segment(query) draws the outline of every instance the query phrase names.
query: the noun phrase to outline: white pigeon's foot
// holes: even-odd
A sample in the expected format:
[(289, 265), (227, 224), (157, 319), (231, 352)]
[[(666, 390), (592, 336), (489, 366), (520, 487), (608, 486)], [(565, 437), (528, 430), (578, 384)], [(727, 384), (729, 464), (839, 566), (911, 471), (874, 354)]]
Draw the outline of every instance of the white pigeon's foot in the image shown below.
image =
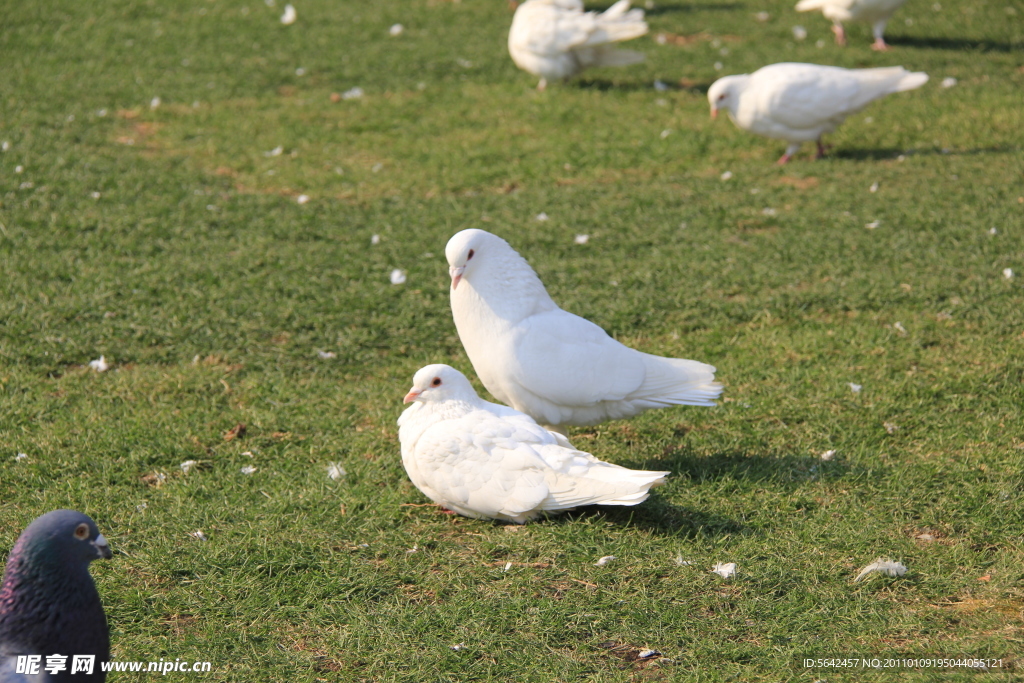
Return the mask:
[(883, 38), (879, 37), (874, 42), (871, 47), (874, 51), (885, 51), (889, 50), (889, 46), (885, 42)]
[(825, 157), (826, 153), (830, 146), (824, 146), (820, 140), (817, 143), (817, 152), (816, 159), (821, 159)]
[(847, 42), (844, 28), (839, 24), (833, 24), (832, 30), (835, 35), (835, 39), (837, 44), (841, 46), (845, 46)]
[(510, 10), (514, 11), (518, 9), (519, 3), (517, 0), (508, 0), (508, 5)]
[(789, 153), (784, 153), (776, 163), (776, 165), (782, 166), (789, 162), (792, 157)]
[(545, 78), (541, 78), (537, 86), (537, 91), (540, 92), (546, 91), (545, 90), (547, 86), (547, 82)]

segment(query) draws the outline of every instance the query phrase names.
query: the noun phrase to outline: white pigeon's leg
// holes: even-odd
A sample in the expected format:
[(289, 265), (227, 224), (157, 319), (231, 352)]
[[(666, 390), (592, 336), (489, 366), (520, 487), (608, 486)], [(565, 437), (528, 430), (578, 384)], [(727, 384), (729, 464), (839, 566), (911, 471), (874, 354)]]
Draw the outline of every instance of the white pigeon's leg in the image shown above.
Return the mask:
[(542, 77), (537, 86), (538, 93), (539, 92), (544, 92), (547, 86), (547, 82), (546, 79)]
[(788, 145), (783, 156), (777, 161), (777, 165), (785, 165), (800, 148), (800, 143), (793, 143)]
[(887, 23), (887, 20), (882, 20), (873, 24), (873, 33), (875, 40), (872, 45), (872, 49), (878, 51), (885, 51), (889, 49), (888, 45), (885, 42), (883, 36), (885, 27)]
[(839, 21), (834, 21), (832, 28), (832, 30), (835, 35), (835, 39), (837, 44), (841, 46), (846, 46), (846, 38), (845, 31), (842, 25)]
[(817, 152), (816, 159), (821, 159), (825, 157), (827, 148), (823, 144), (820, 138), (816, 141), (817, 147)]

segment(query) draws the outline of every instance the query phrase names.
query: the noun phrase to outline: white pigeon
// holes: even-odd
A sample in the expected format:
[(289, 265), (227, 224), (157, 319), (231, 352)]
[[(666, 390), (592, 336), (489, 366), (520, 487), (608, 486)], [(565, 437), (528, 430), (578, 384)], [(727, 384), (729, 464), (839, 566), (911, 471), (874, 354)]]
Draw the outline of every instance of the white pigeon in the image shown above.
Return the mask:
[(645, 35), (648, 30), (642, 9), (630, 9), (630, 0), (620, 0), (603, 13), (584, 12), (582, 0), (527, 0), (516, 10), (510, 30), (508, 44), (510, 55), (518, 67), (541, 78), (537, 90), (544, 90), (548, 79), (556, 80), (568, 78), (591, 66), (626, 66), (644, 61), (644, 55), (638, 52), (617, 49), (611, 44)]
[(545, 425), (589, 425), (612, 419), (628, 418), (648, 409), (679, 405), (713, 406), (723, 387), (714, 381), (715, 368), (699, 361), (658, 357), (626, 347), (590, 321), (560, 309), (550, 297), (533, 269), (504, 239), (482, 230), (466, 229), (453, 236), (445, 248), (451, 276), (451, 307), (459, 336), (478, 376), (492, 395)]
[(799, 12), (820, 10), (826, 18), (831, 19), (837, 44), (846, 45), (846, 37), (842, 21), (863, 21), (871, 24), (875, 40), (871, 48), (877, 50), (888, 50), (883, 37), (885, 26), (890, 18), (907, 0), (800, 0), (795, 8)]
[(725, 109), (735, 124), (745, 130), (771, 138), (784, 140), (790, 143), (777, 163), (786, 164), (803, 142), (817, 141), (819, 159), (824, 153), (821, 136), (832, 132), (850, 115), (862, 109), (871, 102), (892, 93), (915, 89), (927, 82), (929, 76), (922, 72), (909, 72), (901, 67), (854, 69), (799, 63), (781, 63), (765, 66), (752, 74), (726, 76), (713, 83), (708, 92), (712, 118), (716, 117), (719, 110)]
[(403, 464), (411, 480), (428, 498), (447, 509), (468, 517), (524, 523), (544, 513), (554, 513), (585, 505), (636, 505), (648, 499), (650, 487), (663, 483), (669, 472), (639, 471), (600, 461), (591, 454), (575, 449), (564, 436), (544, 429), (528, 416), (510, 408), (480, 399), (464, 375), (448, 365), (438, 364), (424, 367), (414, 375), (413, 386), (403, 401), (412, 404), (398, 419)]

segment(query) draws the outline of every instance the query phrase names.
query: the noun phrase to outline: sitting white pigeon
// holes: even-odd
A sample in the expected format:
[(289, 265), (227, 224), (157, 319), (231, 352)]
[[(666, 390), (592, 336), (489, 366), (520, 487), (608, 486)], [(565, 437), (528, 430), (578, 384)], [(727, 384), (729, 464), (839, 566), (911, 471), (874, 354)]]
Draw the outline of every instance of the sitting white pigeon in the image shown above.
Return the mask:
[(648, 498), (650, 487), (663, 483), (669, 472), (639, 471), (600, 461), (591, 454), (574, 449), (565, 437), (544, 429), (528, 416), (510, 408), (480, 399), (464, 374), (444, 364), (423, 367), (414, 376), (413, 386), (403, 401), (412, 404), (398, 419), (403, 464), (413, 484), (431, 500), (453, 512), (469, 517), (524, 523), (544, 513), (554, 513), (585, 505), (637, 505)]
[(892, 93), (915, 89), (927, 82), (929, 76), (922, 72), (909, 72), (901, 67), (854, 69), (799, 63), (781, 63), (765, 66), (752, 74), (727, 76), (714, 82), (708, 92), (712, 118), (716, 117), (719, 110), (725, 109), (735, 124), (741, 128), (770, 138), (781, 139), (790, 143), (778, 163), (785, 164), (805, 141), (817, 141), (819, 159), (824, 153), (821, 136), (832, 132), (850, 115), (860, 110), (875, 100)]
[(527, 0), (516, 10), (510, 30), (508, 44), (510, 55), (518, 67), (541, 78), (537, 90), (544, 90), (548, 79), (566, 79), (591, 66), (624, 66), (644, 61), (643, 53), (617, 49), (611, 44), (645, 35), (649, 31), (641, 9), (629, 10), (630, 0), (620, 0), (603, 13), (584, 12), (582, 0)]
[(445, 248), (451, 276), (451, 307), (459, 336), (478, 376), (492, 395), (545, 425), (590, 425), (611, 419), (628, 418), (648, 409), (679, 405), (713, 406), (723, 387), (714, 381), (715, 368), (699, 361), (658, 357), (626, 347), (590, 321), (560, 309), (550, 297), (533, 269), (504, 239), (482, 230), (466, 229), (453, 236)]
[(846, 45), (846, 37), (842, 21), (863, 21), (871, 23), (875, 40), (871, 48), (877, 50), (884, 50), (888, 49), (883, 37), (885, 26), (890, 18), (907, 0), (800, 0), (795, 8), (799, 12), (821, 10), (824, 16), (832, 21), (837, 44)]

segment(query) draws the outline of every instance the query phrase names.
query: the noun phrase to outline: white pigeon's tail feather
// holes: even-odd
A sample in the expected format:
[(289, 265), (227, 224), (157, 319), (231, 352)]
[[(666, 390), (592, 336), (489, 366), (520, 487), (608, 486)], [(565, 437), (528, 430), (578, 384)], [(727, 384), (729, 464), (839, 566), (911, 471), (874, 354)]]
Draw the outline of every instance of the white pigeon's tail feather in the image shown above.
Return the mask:
[(714, 380), (715, 367), (701, 362), (685, 359), (667, 358), (643, 354), (646, 372), (645, 382), (625, 400), (644, 408), (662, 407), (671, 405), (715, 406), (714, 401), (722, 394), (723, 386)]
[(830, 4), (829, 0), (800, 0), (795, 7), (796, 11), (801, 12), (819, 10)]
[(915, 89), (925, 84), (929, 77), (924, 72), (910, 72), (902, 67), (884, 67), (880, 68), (850, 70), (856, 76), (860, 83), (861, 87), (850, 107), (851, 111), (856, 111), (877, 99), (889, 94)]
[(597, 16), (597, 25), (582, 47), (589, 47), (624, 41), (645, 35), (648, 31), (648, 26), (644, 19), (644, 11), (639, 9), (629, 9), (629, 0), (620, 0), (605, 12)]
[(928, 73), (920, 72), (908, 72), (905, 76), (898, 81), (895, 92), (901, 92), (915, 89), (924, 85), (929, 79)]
[(631, 470), (626, 468), (608, 463), (596, 462), (583, 473), (558, 475), (549, 485), (550, 494), (538, 509), (548, 511), (565, 510), (584, 505), (613, 505), (630, 506), (639, 504), (649, 498), (649, 488), (663, 484), (669, 472)]

